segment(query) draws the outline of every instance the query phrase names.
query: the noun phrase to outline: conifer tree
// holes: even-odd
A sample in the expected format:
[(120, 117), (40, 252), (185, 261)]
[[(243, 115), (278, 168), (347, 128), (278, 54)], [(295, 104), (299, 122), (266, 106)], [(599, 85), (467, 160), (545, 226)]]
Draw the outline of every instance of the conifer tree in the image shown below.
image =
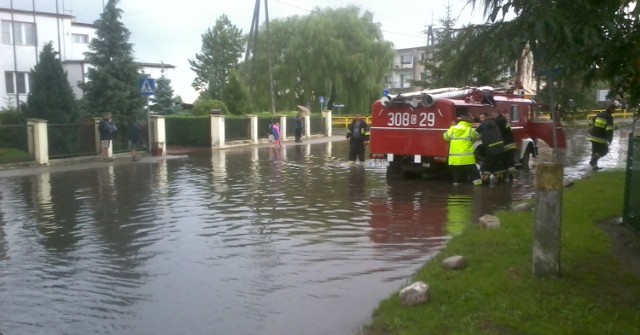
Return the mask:
[(237, 70), (230, 70), (229, 79), (222, 92), (222, 99), (226, 106), (227, 106), (230, 113), (238, 115), (250, 113), (252, 108), (249, 97), (248, 89), (240, 79)]
[(134, 62), (133, 47), (129, 41), (130, 32), (121, 21), (122, 10), (117, 7), (118, 0), (109, 0), (100, 17), (95, 23), (96, 29), (96, 36), (89, 44), (89, 51), (84, 54), (91, 65), (87, 73), (89, 81), (83, 85), (85, 102), (92, 115), (100, 115), (106, 112), (112, 112), (114, 121), (118, 124), (129, 125), (135, 120), (143, 119), (145, 115), (144, 109), (145, 101), (139, 91), (138, 82), (140, 78), (138, 65)]
[(32, 118), (38, 118), (47, 120), (51, 123), (69, 123), (75, 121), (77, 117), (77, 111), (75, 99), (72, 89), (68, 81), (67, 75), (58, 56), (58, 52), (55, 52), (51, 42), (45, 44), (39, 56), (39, 62), (31, 72), (32, 78), (31, 89), (27, 99), (27, 107), (25, 111), (26, 116)]
[(162, 76), (155, 81), (155, 87), (154, 96), (151, 100), (154, 104), (150, 108), (151, 110), (160, 114), (167, 115), (176, 113), (177, 109), (176, 106), (176, 102), (173, 96), (174, 94), (173, 88), (171, 86), (171, 80), (169, 79), (163, 74)]

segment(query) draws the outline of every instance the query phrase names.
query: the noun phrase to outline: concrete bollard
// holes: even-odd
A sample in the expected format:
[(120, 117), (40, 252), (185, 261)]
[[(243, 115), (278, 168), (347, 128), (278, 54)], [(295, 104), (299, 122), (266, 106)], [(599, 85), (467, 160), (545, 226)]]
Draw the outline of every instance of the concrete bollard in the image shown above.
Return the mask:
[(544, 163), (538, 165), (536, 169), (536, 201), (534, 215), (533, 274), (539, 277), (559, 277), (561, 271), (560, 262), (561, 240), (562, 204), (563, 182), (563, 169), (562, 165), (554, 163)]

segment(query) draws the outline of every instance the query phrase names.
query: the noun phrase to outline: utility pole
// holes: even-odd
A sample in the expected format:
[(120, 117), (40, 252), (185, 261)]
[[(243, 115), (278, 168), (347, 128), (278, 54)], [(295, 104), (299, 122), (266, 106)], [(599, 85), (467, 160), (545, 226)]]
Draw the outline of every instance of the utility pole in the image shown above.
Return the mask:
[[(250, 71), (250, 92), (255, 92), (255, 59), (258, 47), (259, 24), (260, 0), (256, 0), (255, 4), (253, 17), (245, 54), (245, 63), (248, 64)], [(273, 84), (272, 62), (271, 57), (271, 47), (269, 31), (269, 24), (268, 5), (267, 0), (264, 0), (266, 21), (265, 23), (266, 33), (266, 37), (268, 68), (270, 86), (271, 106), (272, 114), (275, 114), (275, 96)]]

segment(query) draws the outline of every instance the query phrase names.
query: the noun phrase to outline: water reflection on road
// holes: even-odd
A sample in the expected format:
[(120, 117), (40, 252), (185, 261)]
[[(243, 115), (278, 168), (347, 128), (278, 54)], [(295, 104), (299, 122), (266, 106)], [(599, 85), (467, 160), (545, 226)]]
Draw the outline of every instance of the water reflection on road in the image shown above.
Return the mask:
[[(384, 170), (367, 165), (350, 167), (346, 163), (347, 147), (345, 142), (292, 145), (280, 150), (268, 147), (231, 149), (201, 153), (180, 159), (81, 167), (59, 172), (28, 173), (0, 179), (0, 333), (14, 334), (349, 334), (365, 322), (379, 301), (398, 288), (453, 235), (485, 213), (506, 208), (533, 195), (533, 173), (520, 170), (515, 184), (491, 187), (453, 186), (447, 181), (386, 181)], [(590, 149), (581, 131), (570, 134), (570, 147), (563, 159), (568, 179), (582, 176)], [(605, 168), (620, 167), (626, 152), (626, 137), (618, 136), (612, 145), (611, 156), (601, 161)], [(542, 149), (538, 162), (554, 156)]]

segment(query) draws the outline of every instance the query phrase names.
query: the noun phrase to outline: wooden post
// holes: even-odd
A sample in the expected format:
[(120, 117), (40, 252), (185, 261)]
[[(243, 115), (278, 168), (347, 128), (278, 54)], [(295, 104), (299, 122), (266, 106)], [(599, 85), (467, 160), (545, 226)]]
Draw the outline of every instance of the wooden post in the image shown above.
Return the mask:
[(562, 165), (554, 163), (544, 163), (538, 165), (536, 169), (536, 200), (534, 216), (533, 273), (539, 277), (559, 277), (561, 272), (560, 261), (561, 237), (562, 206), (563, 176), (563, 169)]

